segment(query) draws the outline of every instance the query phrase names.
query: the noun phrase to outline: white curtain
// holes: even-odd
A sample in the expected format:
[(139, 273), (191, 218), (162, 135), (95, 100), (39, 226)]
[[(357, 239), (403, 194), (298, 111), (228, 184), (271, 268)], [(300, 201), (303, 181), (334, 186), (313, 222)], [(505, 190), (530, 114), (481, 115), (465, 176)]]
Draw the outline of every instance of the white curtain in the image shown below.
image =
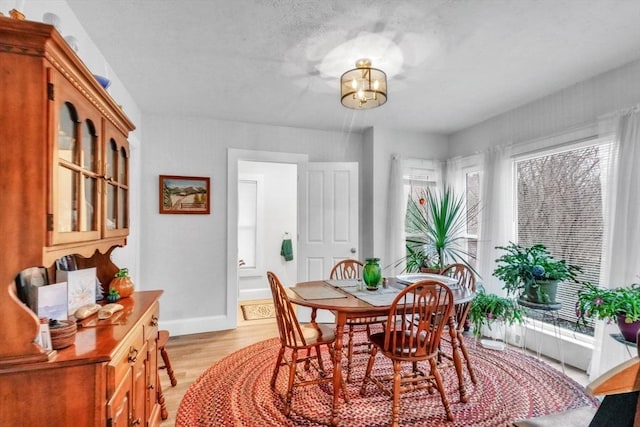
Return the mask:
[(396, 267), (394, 267), (396, 260), (403, 260), (406, 254), (405, 245), (405, 228), (406, 202), (403, 185), (403, 178), (404, 162), (399, 155), (393, 155), (391, 161), (389, 187), (387, 226), (387, 238), (388, 246), (387, 251), (389, 268), (385, 269), (384, 274), (390, 276), (399, 274), (405, 269), (405, 262), (403, 261)]
[(445, 188), (451, 188), (456, 195), (464, 194), (465, 186), (464, 179), (462, 171), (462, 158), (458, 157), (447, 159), (445, 166), (445, 175), (444, 184)]
[(513, 214), (513, 196), (511, 146), (498, 146), (489, 149), (484, 154), (482, 184), (480, 199), (481, 200), (478, 257), (478, 271), (481, 277), (481, 283), (487, 292), (503, 295), (502, 284), (498, 279), (492, 276), (495, 266), (495, 259), (500, 255), (494, 247), (507, 245), (509, 241), (514, 239)]
[[(613, 116), (613, 121), (609, 115), (600, 119), (601, 133), (609, 133), (612, 123), (613, 143), (608, 169), (605, 209), (608, 214), (608, 221), (605, 225), (605, 233), (602, 270), (600, 280), (600, 285), (614, 288), (640, 282), (640, 192), (640, 168), (636, 165), (640, 164), (640, 106)], [(590, 379), (593, 379), (630, 356), (628, 348), (622, 345), (616, 346), (606, 345), (612, 341), (608, 334), (617, 332), (617, 327), (598, 320), (595, 325), (594, 348), (590, 370)]]
[(603, 283), (611, 287), (626, 286), (640, 281), (640, 166), (640, 114), (639, 107), (619, 114), (615, 121), (613, 149), (610, 158), (608, 193), (609, 197), (607, 209), (609, 213), (608, 238), (605, 243), (607, 264), (603, 268)]

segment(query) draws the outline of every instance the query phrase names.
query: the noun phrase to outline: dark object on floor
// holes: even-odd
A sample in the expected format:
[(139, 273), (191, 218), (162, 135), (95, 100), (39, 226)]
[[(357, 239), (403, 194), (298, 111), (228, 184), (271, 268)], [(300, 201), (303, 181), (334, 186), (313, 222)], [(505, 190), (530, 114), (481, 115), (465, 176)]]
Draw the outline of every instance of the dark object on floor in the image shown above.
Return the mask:
[(640, 393), (637, 391), (633, 392), (606, 396), (594, 416), (589, 427), (635, 427), (634, 420), (638, 418), (637, 404)]

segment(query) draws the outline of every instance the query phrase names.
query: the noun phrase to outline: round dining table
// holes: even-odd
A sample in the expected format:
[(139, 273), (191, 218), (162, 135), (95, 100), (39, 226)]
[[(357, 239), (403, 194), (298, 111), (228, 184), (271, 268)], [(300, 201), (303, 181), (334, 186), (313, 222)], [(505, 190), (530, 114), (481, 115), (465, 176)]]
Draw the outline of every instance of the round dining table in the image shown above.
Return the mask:
[[(359, 298), (341, 287), (341, 281), (331, 280), (317, 280), (315, 281), (301, 282), (292, 287), (286, 288), (289, 298), (292, 303), (312, 309), (311, 322), (315, 323), (316, 311), (320, 309), (332, 311), (335, 316), (336, 336), (333, 355), (333, 399), (331, 425), (338, 425), (339, 392), (343, 381), (341, 367), (344, 327), (348, 319), (352, 318), (386, 316), (390, 309), (392, 298), (384, 305), (374, 305)], [(450, 334), (454, 364), (459, 382), (460, 401), (465, 403), (469, 400), (463, 378), (461, 351), (457, 335), (453, 310), (448, 320), (448, 329)], [(429, 274), (423, 277), (428, 280), (436, 280), (445, 284), (449, 284), (454, 297), (454, 305), (467, 303), (473, 299), (475, 292), (462, 287), (453, 285), (449, 277)], [(407, 286), (406, 282), (393, 278), (386, 278), (381, 292), (387, 289), (387, 293), (391, 294), (394, 289), (401, 289)], [(351, 279), (351, 283), (345, 283), (345, 287), (355, 285)]]

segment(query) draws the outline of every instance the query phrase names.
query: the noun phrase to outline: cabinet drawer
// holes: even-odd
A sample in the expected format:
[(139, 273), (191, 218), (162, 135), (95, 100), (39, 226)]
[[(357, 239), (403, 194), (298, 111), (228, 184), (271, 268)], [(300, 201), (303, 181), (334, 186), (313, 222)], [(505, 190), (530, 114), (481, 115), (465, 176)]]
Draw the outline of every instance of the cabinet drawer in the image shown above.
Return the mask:
[(149, 311), (142, 319), (142, 323), (144, 330), (144, 340), (147, 341), (150, 339), (157, 339), (158, 331), (159, 309), (159, 304), (157, 301)]
[(127, 375), (131, 367), (137, 359), (146, 357), (142, 354), (144, 343), (144, 329), (142, 324), (138, 324), (131, 332), (127, 339), (120, 345), (113, 359), (109, 362), (107, 375), (108, 387), (107, 393), (109, 398), (121, 382)]

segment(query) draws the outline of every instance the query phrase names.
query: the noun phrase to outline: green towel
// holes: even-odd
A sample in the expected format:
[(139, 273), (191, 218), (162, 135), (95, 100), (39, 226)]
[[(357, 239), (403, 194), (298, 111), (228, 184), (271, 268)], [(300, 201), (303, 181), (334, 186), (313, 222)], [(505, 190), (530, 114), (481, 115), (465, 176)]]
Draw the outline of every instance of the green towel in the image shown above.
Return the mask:
[(286, 262), (287, 261), (292, 261), (293, 259), (293, 254), (292, 243), (291, 239), (285, 239), (282, 241), (281, 252), (281, 256), (283, 256)]

